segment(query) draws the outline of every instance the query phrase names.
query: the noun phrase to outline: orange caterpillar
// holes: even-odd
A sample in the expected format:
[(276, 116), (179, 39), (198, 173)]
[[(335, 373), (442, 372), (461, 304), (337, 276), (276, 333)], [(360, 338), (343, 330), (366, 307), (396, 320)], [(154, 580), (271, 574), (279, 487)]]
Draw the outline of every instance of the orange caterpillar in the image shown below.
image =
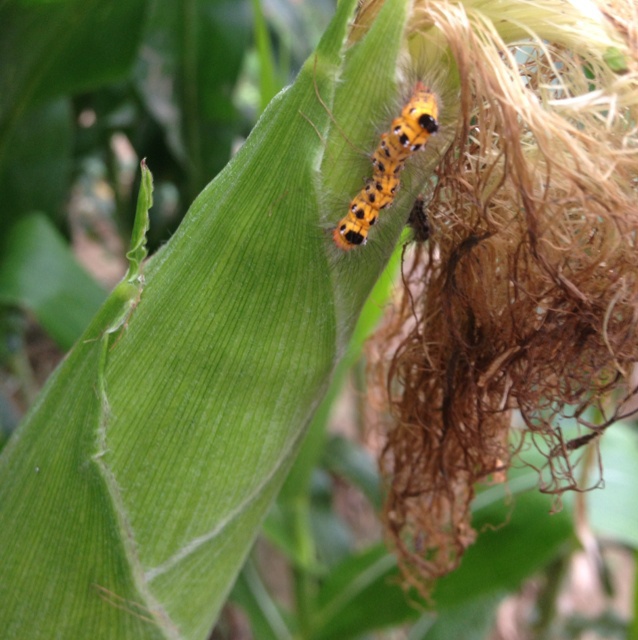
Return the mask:
[(430, 136), (438, 130), (438, 108), (435, 95), (422, 83), (418, 82), (411, 98), (402, 110), (401, 115), (393, 120), (390, 131), (382, 134), (380, 144), (372, 156), (373, 174), (364, 187), (351, 201), (348, 213), (339, 223), (333, 233), (334, 240), (339, 249), (348, 250), (366, 243), (370, 227), (376, 223), (380, 210), (391, 206), (400, 185), (399, 175), (406, 161), (411, 155), (424, 147)]

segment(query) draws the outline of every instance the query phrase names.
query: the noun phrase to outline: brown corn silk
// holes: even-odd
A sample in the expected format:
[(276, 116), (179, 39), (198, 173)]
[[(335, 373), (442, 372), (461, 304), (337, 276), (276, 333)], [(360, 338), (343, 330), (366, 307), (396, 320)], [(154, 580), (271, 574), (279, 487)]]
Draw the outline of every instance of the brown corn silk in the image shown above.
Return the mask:
[[(404, 292), (371, 347), (373, 379), (386, 394), (392, 418), (380, 462), (388, 485), (384, 524), (408, 583), (421, 588), (456, 566), (474, 536), (469, 515), (476, 482), (503, 478), (516, 448), (530, 440), (545, 454), (549, 471), (540, 482), (542, 491), (557, 493), (578, 487), (571, 460), (580, 446), (597, 438), (611, 423), (632, 412), (632, 369), (638, 357), (638, 123), (638, 30), (632, 1), (600, 5), (605, 16), (597, 26), (623, 52), (625, 67), (619, 74), (607, 65), (600, 45), (589, 47), (584, 33), (579, 50), (565, 45), (565, 40), (527, 33), (505, 43), (485, 14), (459, 4), (424, 2), (415, 8), (414, 29), (435, 27), (447, 43), (460, 77), (461, 105), (454, 141), (440, 160), (427, 206), (430, 240), (411, 249), (403, 267)], [(563, 417), (576, 418), (580, 433), (568, 441), (557, 426)], [(519, 411), (523, 427), (512, 433), (512, 410)]]

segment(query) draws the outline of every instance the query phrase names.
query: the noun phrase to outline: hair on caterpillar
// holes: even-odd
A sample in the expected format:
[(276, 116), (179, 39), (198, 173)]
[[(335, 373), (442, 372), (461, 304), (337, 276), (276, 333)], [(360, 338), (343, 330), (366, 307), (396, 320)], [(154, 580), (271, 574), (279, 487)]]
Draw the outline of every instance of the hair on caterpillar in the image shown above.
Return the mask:
[(404, 102), (399, 113), (384, 130), (371, 157), (372, 175), (352, 198), (347, 211), (337, 224), (333, 234), (333, 238), (338, 249), (347, 251), (366, 244), (370, 230), (376, 223), (382, 211), (392, 206), (399, 190), (406, 162), (427, 145), (429, 138), (439, 130), (438, 120), (439, 104), (438, 97), (421, 80), (417, 80), (413, 86), (408, 100)]
[[(343, 127), (321, 95), (315, 81), (314, 86), (317, 98), (329, 115), (334, 127), (332, 134), (340, 136), (348, 144), (339, 146), (323, 140), (325, 152), (322, 158), (320, 170), (323, 184), (320, 228), (331, 227), (334, 244), (340, 251), (348, 251), (366, 244), (370, 230), (380, 218), (381, 212), (393, 207), (398, 194), (410, 173), (418, 174), (421, 163), (413, 162), (412, 157), (429, 142), (429, 138), (439, 130), (438, 119), (441, 108), (441, 98), (431, 87), (438, 83), (424, 82), (425, 73), (417, 73), (406, 51), (397, 67), (394, 96), (379, 108), (380, 115), (370, 118), (376, 122), (368, 127), (363, 123), (354, 121), (354, 130), (348, 131)], [(335, 221), (334, 211), (343, 198), (340, 208), (341, 217)], [(415, 167), (413, 171), (403, 172), (407, 161)], [(407, 210), (403, 219), (407, 221)]]
[[(369, 244), (364, 251), (343, 252), (331, 240), (327, 245), (328, 269), (334, 283), (340, 286), (334, 286), (337, 347), (338, 358), (344, 354), (350, 342), (351, 332), (361, 313), (363, 300), (360, 296), (360, 283), (363, 278), (369, 282), (370, 288), (365, 291), (374, 292), (372, 286), (376, 280), (383, 279), (391, 284), (395, 285), (394, 277), (384, 271), (387, 260), (390, 242), (382, 241)], [(388, 303), (385, 294), (376, 299), (373, 294), (367, 301), (380, 307)], [(368, 265), (376, 265), (380, 268), (378, 274), (370, 273), (370, 269), (361, 269), (364, 263)], [(388, 228), (380, 230), (382, 237), (388, 234)], [(353, 293), (353, 288), (358, 291)]]
[[(343, 259), (344, 253), (351, 256), (360, 255), (364, 259), (372, 259), (371, 252), (380, 246), (387, 247), (386, 241), (390, 241), (385, 228), (396, 228), (397, 216), (401, 221), (401, 227), (407, 223), (410, 211), (418, 194), (425, 185), (417, 165), (411, 170), (404, 171), (401, 177), (401, 186), (397, 193), (393, 195), (389, 207), (380, 210), (379, 219), (369, 226), (374, 228), (374, 234), (365, 238), (363, 254), (355, 250), (359, 245), (342, 247), (335, 239), (337, 229), (334, 221), (337, 215), (343, 215), (343, 211), (362, 204), (361, 194), (366, 194), (372, 188), (371, 183), (373, 179), (369, 177), (361, 181), (362, 186), (353, 198), (345, 192), (337, 195), (325, 190), (319, 192), (322, 212), (320, 227), (326, 237), (330, 236), (332, 241), (330, 254), (334, 256), (335, 261)], [(385, 254), (388, 248), (385, 248), (379, 252)], [(395, 221), (388, 227), (388, 222)]]

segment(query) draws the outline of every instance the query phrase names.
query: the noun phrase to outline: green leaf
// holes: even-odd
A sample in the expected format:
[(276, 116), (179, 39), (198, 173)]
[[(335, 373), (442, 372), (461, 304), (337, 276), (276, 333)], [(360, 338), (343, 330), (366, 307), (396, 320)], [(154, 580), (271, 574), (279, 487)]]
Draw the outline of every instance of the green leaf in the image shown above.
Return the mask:
[(365, 632), (398, 624), (415, 619), (419, 614), (405, 594), (400, 585), (395, 557), (388, 552), (384, 545), (379, 544), (349, 558), (333, 570), (327, 578), (318, 595), (318, 606), (313, 622), (314, 632), (313, 637), (317, 640), (355, 637)]
[(9, 0), (0, 5), (0, 188), (4, 210), (0, 218), (0, 229), (5, 233), (8, 223), (27, 210), (40, 209), (55, 215), (67, 192), (71, 167), (71, 116), (67, 100), (61, 98), (69, 93), (92, 89), (122, 77), (133, 61), (142, 29), (145, 0), (132, 0), (128, 2), (105, 3), (98, 0), (60, 0), (53, 2)]
[(140, 301), (145, 282), (141, 264), (147, 254), (146, 243), (146, 235), (149, 225), (149, 210), (153, 202), (152, 197), (153, 185), (152, 176), (144, 160), (142, 160), (140, 188), (130, 246), (129, 250), (126, 255), (129, 262), (129, 267), (124, 278), (115, 288), (109, 300), (112, 304), (111, 317), (110, 321), (104, 326), (101, 338), (103, 345), (99, 366), (98, 381), (103, 403), (102, 412), (108, 415), (108, 392), (105, 386), (106, 368), (106, 363), (108, 359), (109, 335), (118, 333), (122, 328), (126, 328), (129, 319)]
[(254, 31), (259, 61), (260, 96), (261, 100), (261, 110), (263, 110), (281, 87), (276, 75), (273, 49), (264, 15), (262, 9), (261, 0), (252, 0), (252, 4), (254, 20)]
[[(551, 561), (572, 538), (573, 532), (570, 514), (566, 512), (550, 515), (551, 499), (536, 492), (518, 495), (512, 509), (499, 500), (480, 510), (474, 523), (480, 533), (476, 543), (469, 548), (459, 568), (438, 582), (432, 598), (439, 613), (466, 608), (473, 609), (477, 601), (486, 598), (499, 598), (504, 592), (516, 589), (522, 581)], [(412, 590), (406, 595), (400, 586), (400, 578), (394, 557), (381, 544), (351, 558), (331, 572), (319, 594), (319, 605), (315, 621), (317, 638), (350, 638), (369, 630), (390, 626), (414, 620), (419, 612), (414, 603), (427, 606)]]
[(397, 249), (393, 254), (384, 272), (374, 286), (362, 310), (347, 348), (335, 370), (328, 390), (315, 413), (300, 451), (280, 493), (279, 500), (293, 502), (306, 499), (308, 495), (311, 475), (323, 456), (326, 443), (326, 429), (338, 395), (342, 389), (348, 373), (361, 357), (363, 346), (382, 317), (383, 310), (390, 296), (395, 275), (399, 267), (401, 250)]
[(375, 509), (380, 510), (382, 505), (381, 486), (381, 481), (375, 460), (363, 447), (341, 436), (335, 436), (328, 441), (324, 457), (324, 464), (330, 471), (344, 477), (364, 493)]
[(255, 638), (262, 640), (287, 640), (293, 637), (284, 620), (276, 604), (271, 598), (262, 581), (252, 561), (249, 559), (244, 566), (231, 593), (231, 600), (241, 606), (247, 614), (251, 623), (251, 628)]
[(153, 191), (152, 173), (148, 170), (145, 160), (141, 161), (141, 170), (142, 176), (131, 240), (131, 245), (129, 250), (126, 255), (129, 262), (129, 268), (125, 277), (126, 282), (136, 283), (140, 280), (141, 274), (141, 264), (147, 256), (146, 241), (146, 235), (149, 228), (149, 211), (153, 203), (152, 195)]
[[(354, 537), (345, 523), (336, 512), (333, 504), (334, 488), (332, 480), (327, 473), (317, 469), (313, 477), (309, 515), (312, 534), (317, 557), (323, 566), (335, 566), (351, 553), (354, 547)], [(326, 573), (324, 568), (322, 573)], [(314, 573), (319, 573), (316, 569)]]
[(468, 549), (458, 569), (438, 582), (433, 596), (439, 608), (455, 606), (471, 600), (478, 594), (496, 593), (516, 589), (524, 579), (550, 562), (568, 542), (573, 541), (573, 526), (571, 512), (566, 508), (559, 513), (551, 514), (552, 498), (535, 491), (530, 491), (517, 496), (513, 505), (499, 502), (477, 512), (473, 524), (480, 533), (477, 542)]
[[(220, 171), (229, 159), (232, 145), (236, 140), (241, 119), (233, 103), (233, 92), (249, 40), (251, 25), (250, 7), (247, 1), (233, 2), (226, 0), (195, 0), (191, 2), (153, 2), (149, 8), (143, 47), (135, 68), (135, 82), (147, 110), (163, 129), (167, 144), (186, 172), (188, 183), (186, 191), (191, 201), (210, 179)], [(150, 159), (155, 165), (163, 159)]]
[(604, 488), (594, 490), (586, 494), (589, 517), (593, 529), (598, 535), (638, 548), (638, 514), (635, 507), (638, 488), (638, 434), (634, 425), (618, 424), (606, 431), (600, 442), (600, 453), (603, 469)]
[(431, 622), (423, 633), (416, 633), (413, 628), (407, 640), (448, 640), (452, 638), (456, 640), (482, 640), (489, 637), (496, 615), (496, 610), (502, 599), (504, 594), (496, 594), (490, 593), (484, 597), (479, 596), (460, 606), (444, 610)]
[[(282, 552), (291, 564), (301, 567), (307, 567), (308, 565), (304, 544), (300, 544), (296, 538), (299, 532), (294, 525), (296, 514), (291, 512), (293, 505), (276, 503), (271, 507), (263, 524), (263, 533), (268, 541)], [(308, 509), (304, 509), (302, 515), (308, 517)]]
[(41, 214), (33, 214), (20, 219), (10, 228), (0, 247), (0, 303), (29, 309), (47, 332), (63, 349), (69, 349), (85, 328), (105, 298), (105, 292), (76, 262), (66, 242), (47, 218)]
[(72, 92), (87, 90), (122, 77), (133, 61), (143, 24), (144, 0), (132, 0), (121, 3), (105, 3), (98, 0), (59, 0), (55, 2), (9, 0), (0, 7), (0, 56), (3, 72), (0, 76), (0, 150), (3, 145), (3, 134), (7, 123), (20, 116), (31, 104)]
[(6, 141), (6, 153), (0, 163), (0, 192), (2, 196), (0, 222), (0, 233), (6, 233), (13, 222), (26, 212), (40, 210), (48, 213), (52, 219), (57, 219), (63, 203), (67, 197), (71, 179), (73, 135), (71, 106), (68, 99), (60, 98), (27, 110), (17, 122)]

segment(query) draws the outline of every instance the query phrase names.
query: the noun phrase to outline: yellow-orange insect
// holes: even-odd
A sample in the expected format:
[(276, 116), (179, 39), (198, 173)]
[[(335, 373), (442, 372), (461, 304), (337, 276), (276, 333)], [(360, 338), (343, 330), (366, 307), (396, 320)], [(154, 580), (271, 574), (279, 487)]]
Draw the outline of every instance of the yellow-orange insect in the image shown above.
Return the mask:
[(380, 210), (391, 206), (400, 185), (399, 175), (406, 161), (411, 155), (424, 147), (430, 136), (438, 130), (438, 108), (436, 96), (423, 83), (418, 82), (411, 98), (402, 110), (401, 115), (393, 120), (390, 130), (382, 134), (380, 143), (372, 156), (373, 174), (364, 187), (351, 201), (348, 213), (339, 223), (333, 233), (334, 241), (340, 249), (347, 250), (366, 243), (369, 229), (377, 220)]

